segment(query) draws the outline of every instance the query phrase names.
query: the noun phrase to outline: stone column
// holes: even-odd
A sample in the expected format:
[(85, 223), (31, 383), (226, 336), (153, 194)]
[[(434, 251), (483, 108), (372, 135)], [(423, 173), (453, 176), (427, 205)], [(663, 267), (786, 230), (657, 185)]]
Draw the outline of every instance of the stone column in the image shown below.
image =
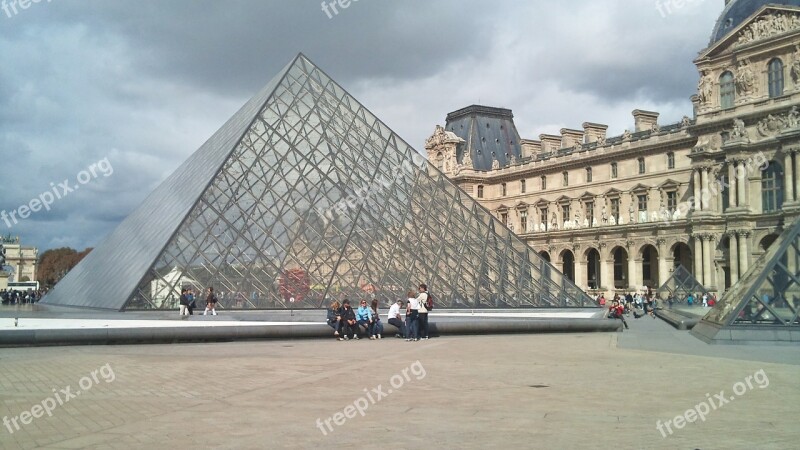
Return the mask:
[(693, 172), (693, 176), (694, 202), (694, 207), (695, 211), (701, 211), (702, 207), (700, 194), (701, 190), (700, 188), (701, 182), (700, 168), (696, 168)]
[[(628, 274), (627, 278), (628, 288), (631, 289), (637, 286), (641, 285), (641, 280), (637, 282), (638, 278), (637, 274), (637, 258), (635, 257), (632, 242), (629, 242), (626, 248), (628, 255)], [(641, 264), (641, 260), (639, 258), (638, 264)]]
[(729, 262), (731, 285), (735, 285), (739, 278), (739, 273), (738, 266), (739, 268), (738, 246), (737, 233), (732, 231), (729, 235)]
[(589, 263), (585, 260), (578, 261), (577, 258), (577, 254), (575, 254), (576, 259), (574, 267), (575, 284), (582, 289), (587, 290), (588, 288), (588, 272), (587, 268)]
[(599, 252), (600, 254), (600, 279), (598, 284), (599, 288), (604, 290), (608, 295), (614, 290), (613, 270), (613, 259), (612, 255), (603, 255), (606, 245), (601, 243)]
[(746, 192), (748, 181), (748, 177), (746, 167), (742, 161), (736, 161), (737, 166), (735, 171), (736, 173), (737, 199), (737, 206), (743, 207), (747, 205), (747, 201)]
[(694, 260), (693, 265), (693, 275), (701, 284), (703, 281), (703, 250), (702, 241), (700, 235), (695, 234), (693, 237), (694, 248), (693, 251), (693, 256)]
[(738, 250), (739, 254), (739, 270), (740, 276), (743, 276), (747, 271), (749, 267), (749, 259), (748, 238), (750, 233), (746, 231), (741, 231), (737, 233), (738, 235), (738, 240), (739, 246)]
[(706, 211), (710, 210), (710, 185), (709, 181), (710, 177), (710, 170), (707, 166), (702, 169), (701, 177), (702, 189), (701, 193), (702, 205), (702, 210)]
[(793, 150), (792, 153), (794, 155), (793, 162), (793, 172), (795, 176), (795, 183), (797, 191), (796, 194), (796, 199), (800, 194), (800, 154), (797, 150)]
[(668, 273), (668, 260), (665, 248), (666, 241), (663, 239), (657, 239), (658, 249), (658, 286), (654, 286), (654, 289), (657, 289), (662, 284), (666, 281), (669, 276)]
[(785, 190), (785, 198), (786, 202), (795, 202), (795, 190), (794, 185), (795, 181), (794, 170), (791, 152), (786, 152), (785, 156), (784, 173), (785, 178), (784, 182)]
[(712, 259), (712, 249), (713, 237), (710, 235), (702, 235), (703, 259), (703, 285), (708, 289), (712, 284), (712, 266), (713, 268)]
[(732, 208), (738, 206), (737, 197), (736, 170), (735, 166), (737, 161), (732, 160), (728, 162), (728, 178), (729, 190), (728, 194), (729, 206)]

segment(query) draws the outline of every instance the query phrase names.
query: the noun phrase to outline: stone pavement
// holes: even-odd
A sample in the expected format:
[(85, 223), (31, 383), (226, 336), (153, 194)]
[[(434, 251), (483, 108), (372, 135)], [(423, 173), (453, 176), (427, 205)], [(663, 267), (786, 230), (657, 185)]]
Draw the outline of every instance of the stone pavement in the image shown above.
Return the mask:
[[(800, 365), (790, 364), (646, 349), (648, 340), (680, 339), (659, 320), (631, 321), (632, 331), (612, 333), (445, 337), (413, 343), (391, 338), (374, 341), (295, 340), (171, 345), (55, 347), (0, 349), (0, 417), (15, 418), (25, 411), (43, 414), (34, 405), (66, 399), (65, 388), (74, 397), (12, 433), (4, 425), (0, 431), (0, 448), (364, 448), (369, 447), (418, 448), (486, 448), (493, 446), (532, 448), (667, 448), (704, 449), (797, 448), (800, 434), (796, 421), (800, 411)], [(671, 420), (724, 390), (724, 395), (736, 399), (709, 412), (706, 418), (662, 436), (655, 423)], [(764, 387), (754, 381), (753, 375), (762, 370), (769, 383)], [(740, 396), (733, 393), (746, 380), (752, 383)], [(707, 344), (695, 340), (698, 350)]]

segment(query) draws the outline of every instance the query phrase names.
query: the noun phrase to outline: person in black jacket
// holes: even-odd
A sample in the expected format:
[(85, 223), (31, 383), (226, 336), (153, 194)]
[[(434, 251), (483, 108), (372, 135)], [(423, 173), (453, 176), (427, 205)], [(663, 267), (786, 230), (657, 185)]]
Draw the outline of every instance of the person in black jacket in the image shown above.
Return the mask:
[(180, 305), (180, 316), (183, 316), (188, 315), (188, 308), (189, 304), (188, 300), (187, 289), (183, 288), (181, 291), (179, 303)]
[(355, 312), (350, 305), (350, 301), (346, 298), (343, 302), (342, 313), (341, 317), (343, 336), (340, 336), (339, 340), (358, 339), (357, 332), (357, 321)]
[(334, 336), (339, 337), (342, 330), (342, 308), (338, 301), (333, 301), (330, 306), (327, 312), (327, 324), (334, 329)]

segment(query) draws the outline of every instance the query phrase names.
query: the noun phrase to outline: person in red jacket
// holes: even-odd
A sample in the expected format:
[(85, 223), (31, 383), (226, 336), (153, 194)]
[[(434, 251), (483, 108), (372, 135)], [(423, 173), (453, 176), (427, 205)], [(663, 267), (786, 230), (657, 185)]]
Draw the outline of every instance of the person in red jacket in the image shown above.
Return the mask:
[(622, 320), (622, 322), (625, 328), (628, 329), (628, 326), (624, 318), (624, 308), (618, 300), (614, 300), (612, 304), (609, 308), (608, 318), (613, 319), (618, 319)]

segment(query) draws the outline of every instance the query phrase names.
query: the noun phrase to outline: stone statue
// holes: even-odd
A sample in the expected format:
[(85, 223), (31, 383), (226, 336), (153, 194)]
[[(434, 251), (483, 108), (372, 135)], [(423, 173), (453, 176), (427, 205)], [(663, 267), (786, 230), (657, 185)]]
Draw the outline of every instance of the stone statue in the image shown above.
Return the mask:
[(742, 96), (749, 96), (755, 92), (756, 84), (756, 80), (755, 76), (750, 68), (748, 60), (743, 60), (739, 64), (735, 81), (737, 93)]
[(629, 207), (629, 223), (631, 223), (631, 224), (635, 222), (635, 210), (633, 205), (631, 202), (631, 205)]
[(631, 139), (632, 135), (632, 133), (628, 130), (626, 129), (623, 134), (622, 136), (623, 140), (627, 141)]
[(712, 100), (713, 96), (713, 84), (714, 82), (711, 76), (707, 70), (703, 70), (701, 76), (698, 86), (698, 93), (699, 99), (701, 104), (707, 104)]
[(613, 226), (616, 225), (616, 220), (614, 216), (612, 216), (608, 219), (608, 223)]
[(466, 169), (470, 169), (470, 170), (474, 168), (470, 152), (468, 150), (464, 155), (462, 162), (462, 164)]
[(552, 229), (558, 229), (558, 225), (557, 216), (555, 212), (552, 213), (551, 223)]
[(606, 206), (604, 206), (603, 205), (601, 214), (602, 222), (603, 224), (607, 224), (609, 219), (608, 216), (606, 208)]
[(500, 166), (499, 160), (495, 159), (493, 154), (492, 169), (493, 170), (497, 170), (501, 167)]
[(683, 116), (682, 120), (681, 121), (681, 127), (687, 127), (691, 125), (691, 119), (687, 116)]
[(797, 45), (795, 51), (793, 55), (793, 59), (790, 70), (790, 75), (796, 87), (800, 86), (800, 45)]
[(749, 140), (749, 138), (746, 127), (744, 121), (740, 118), (735, 118), (733, 121), (733, 128), (731, 132), (730, 131), (730, 136), (731, 140)]
[(800, 110), (798, 110), (798, 106), (793, 106), (787, 115), (786, 122), (785, 120), (785, 125), (790, 128), (794, 128), (800, 126)]

